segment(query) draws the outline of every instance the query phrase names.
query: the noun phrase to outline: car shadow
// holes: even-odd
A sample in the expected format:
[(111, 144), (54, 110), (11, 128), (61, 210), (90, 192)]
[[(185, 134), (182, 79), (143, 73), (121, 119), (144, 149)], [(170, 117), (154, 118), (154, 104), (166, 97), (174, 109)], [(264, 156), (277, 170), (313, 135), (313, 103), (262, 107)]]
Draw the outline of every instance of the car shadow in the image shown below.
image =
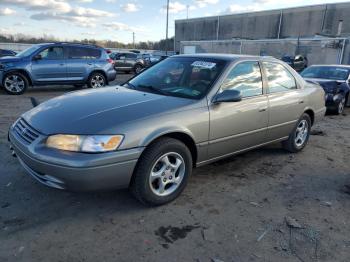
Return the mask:
[[(0, 189), (0, 193), (6, 196), (3, 200), (2, 205), (8, 204), (9, 214), (0, 218), (0, 223), (5, 230), (9, 234), (20, 231), (31, 229), (52, 223), (58, 220), (77, 220), (75, 221), (97, 218), (97, 223), (113, 223), (112, 219), (132, 213), (140, 216), (149, 210), (155, 212), (154, 210), (141, 204), (134, 198), (133, 198), (128, 189), (102, 192), (74, 192), (62, 191), (46, 187), (35, 181), (29, 176), (24, 171), (16, 161), (11, 160), (13, 168), (18, 171), (17, 178), (11, 187), (16, 188), (10, 192), (6, 189)], [(201, 177), (210, 180), (215, 172), (216, 179), (226, 175), (225, 170), (235, 167), (235, 172), (239, 172), (243, 171), (248, 162), (256, 162), (263, 154), (266, 158), (270, 158), (276, 155), (288, 154), (277, 145), (273, 145), (234, 156), (209, 164), (208, 166), (195, 169), (192, 177), (189, 182), (192, 188), (196, 184), (195, 180)]]

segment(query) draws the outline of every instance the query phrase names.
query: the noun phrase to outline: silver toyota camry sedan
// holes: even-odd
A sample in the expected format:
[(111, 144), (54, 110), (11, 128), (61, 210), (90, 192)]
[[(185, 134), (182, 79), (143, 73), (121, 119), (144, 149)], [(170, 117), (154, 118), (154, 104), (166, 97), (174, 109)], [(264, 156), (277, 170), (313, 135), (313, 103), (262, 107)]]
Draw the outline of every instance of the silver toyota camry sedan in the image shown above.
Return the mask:
[(25, 113), (10, 127), (9, 140), (14, 154), (27, 172), (38, 181), (50, 187), (69, 190), (102, 190), (128, 187), (137, 199), (148, 205), (160, 205), (173, 200), (183, 191), (194, 167), (201, 166), (226, 157), (272, 143), (280, 142), (285, 149), (291, 152), (298, 152), (306, 146), (312, 125), (325, 115), (325, 94), (320, 86), (305, 82), (294, 70), (284, 63), (273, 58), (235, 55), (198, 54), (173, 56), (146, 70), (120, 86), (86, 90), (68, 93), (45, 102)]

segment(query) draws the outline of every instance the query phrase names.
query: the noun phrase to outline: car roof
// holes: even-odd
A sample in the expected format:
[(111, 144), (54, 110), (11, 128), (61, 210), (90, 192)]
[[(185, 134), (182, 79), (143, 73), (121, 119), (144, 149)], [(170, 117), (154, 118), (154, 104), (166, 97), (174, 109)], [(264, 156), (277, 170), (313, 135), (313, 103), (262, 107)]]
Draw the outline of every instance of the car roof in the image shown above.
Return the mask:
[(334, 64), (326, 65), (328, 64), (324, 65), (325, 64), (321, 65), (312, 65), (308, 67), (337, 67), (350, 69), (350, 65), (338, 65)]
[(189, 54), (175, 55), (171, 57), (176, 57), (195, 58), (207, 58), (223, 60), (228, 61), (232, 61), (248, 59), (265, 60), (281, 61), (273, 57), (267, 56), (257, 56), (251, 55), (231, 54), (227, 54), (207, 53), (199, 53), (197, 54)]
[(96, 45), (90, 44), (79, 43), (63, 42), (50, 42), (48, 43), (40, 43), (36, 45), (41, 46), (43, 46), (58, 45), (76, 46), (81, 47), (96, 48), (100, 48), (104, 49), (105, 48)]

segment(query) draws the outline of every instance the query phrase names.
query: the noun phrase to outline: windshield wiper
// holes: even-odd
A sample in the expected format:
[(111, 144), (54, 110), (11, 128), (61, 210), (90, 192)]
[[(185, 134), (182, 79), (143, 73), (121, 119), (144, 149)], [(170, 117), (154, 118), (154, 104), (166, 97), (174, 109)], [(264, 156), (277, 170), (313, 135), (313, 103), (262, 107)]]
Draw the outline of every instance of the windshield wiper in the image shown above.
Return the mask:
[(140, 85), (137, 87), (142, 88), (148, 89), (156, 93), (167, 96), (170, 94), (168, 92), (161, 90), (153, 86), (149, 85)]
[(133, 89), (136, 89), (136, 87), (132, 84), (128, 82), (127, 82), (123, 84), (123, 86), (127, 85)]

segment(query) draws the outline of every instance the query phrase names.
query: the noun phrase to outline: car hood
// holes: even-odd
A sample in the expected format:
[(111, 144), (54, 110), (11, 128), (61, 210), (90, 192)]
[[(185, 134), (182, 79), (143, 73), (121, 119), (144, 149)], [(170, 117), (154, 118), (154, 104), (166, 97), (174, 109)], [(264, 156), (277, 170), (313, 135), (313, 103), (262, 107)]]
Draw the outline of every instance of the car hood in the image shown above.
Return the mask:
[(333, 80), (314, 78), (304, 78), (305, 80), (310, 82), (317, 83), (322, 86), (325, 92), (328, 93), (332, 93), (338, 88), (343, 85), (346, 85), (346, 81), (338, 80)]
[(22, 59), (21, 57), (11, 56), (3, 56), (5, 57), (0, 57), (0, 64), (6, 62), (4, 63), (11, 62), (16, 62), (21, 60)]
[(40, 132), (47, 135), (56, 134), (114, 134), (119, 131), (117, 127), (128, 122), (183, 109), (187, 105), (193, 104), (194, 100), (142, 92), (118, 86), (99, 89), (92, 89), (70, 93), (54, 98), (43, 103), (22, 115), (23, 118), (34, 128)]

